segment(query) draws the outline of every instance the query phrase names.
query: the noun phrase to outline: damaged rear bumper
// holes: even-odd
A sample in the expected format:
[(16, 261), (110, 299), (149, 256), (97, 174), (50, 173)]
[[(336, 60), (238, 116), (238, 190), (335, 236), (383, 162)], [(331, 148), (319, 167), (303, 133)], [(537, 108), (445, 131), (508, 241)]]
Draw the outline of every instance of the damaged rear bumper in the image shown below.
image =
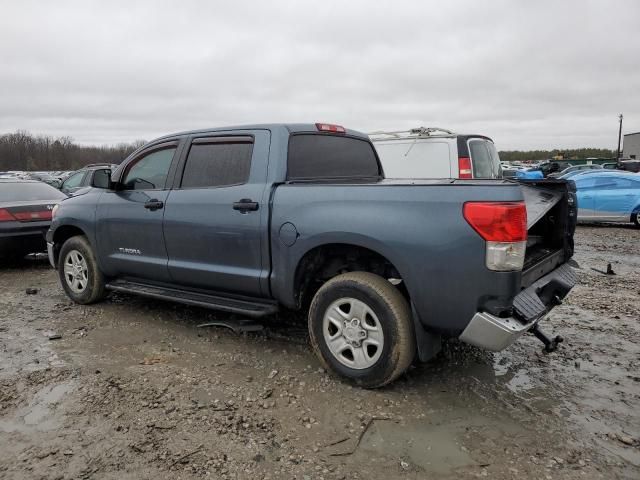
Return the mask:
[(488, 350), (499, 351), (508, 347), (540, 321), (556, 305), (565, 297), (577, 282), (576, 274), (568, 264), (564, 264), (536, 281), (517, 295), (513, 302), (513, 316), (505, 318), (495, 316), (486, 312), (479, 312), (475, 314), (459, 338), (462, 341)]

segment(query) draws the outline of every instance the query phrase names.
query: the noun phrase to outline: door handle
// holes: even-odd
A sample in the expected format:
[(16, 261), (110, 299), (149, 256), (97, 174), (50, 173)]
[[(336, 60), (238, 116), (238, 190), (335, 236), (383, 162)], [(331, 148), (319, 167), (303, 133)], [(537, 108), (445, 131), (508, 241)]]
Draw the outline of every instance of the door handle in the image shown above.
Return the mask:
[(151, 199), (144, 204), (144, 208), (154, 211), (163, 208), (163, 202), (156, 199)]
[(249, 211), (256, 211), (260, 208), (258, 202), (255, 202), (250, 199), (245, 198), (233, 203), (233, 209), (241, 212), (242, 213), (246, 213)]

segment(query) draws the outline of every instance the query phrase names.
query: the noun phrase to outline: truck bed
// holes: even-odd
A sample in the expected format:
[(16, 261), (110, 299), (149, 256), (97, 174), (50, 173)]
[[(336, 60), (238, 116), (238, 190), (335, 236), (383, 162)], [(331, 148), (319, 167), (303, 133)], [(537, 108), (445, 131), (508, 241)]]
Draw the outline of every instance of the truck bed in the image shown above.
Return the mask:
[[(296, 265), (305, 253), (335, 237), (346, 243), (360, 246), (382, 254), (395, 266), (409, 293), (415, 310), (425, 328), (448, 335), (458, 335), (477, 311), (486, 311), (498, 316), (512, 315), (513, 299), (522, 290), (569, 259), (573, 251), (573, 226), (562, 213), (568, 208), (569, 186), (566, 182), (553, 180), (523, 184), (510, 180), (388, 179), (372, 183), (330, 183), (290, 182), (276, 187), (272, 197), (271, 241), (272, 249), (272, 294), (294, 308), (297, 304), (292, 265)], [(529, 227), (529, 234), (533, 241), (527, 248), (524, 271), (501, 272), (491, 271), (485, 267), (485, 243), (462, 217), (463, 204), (469, 201), (515, 202), (529, 200), (532, 209), (536, 208), (536, 194), (525, 195), (525, 189), (555, 192), (560, 198)], [(282, 241), (284, 224), (295, 231), (295, 240)]]

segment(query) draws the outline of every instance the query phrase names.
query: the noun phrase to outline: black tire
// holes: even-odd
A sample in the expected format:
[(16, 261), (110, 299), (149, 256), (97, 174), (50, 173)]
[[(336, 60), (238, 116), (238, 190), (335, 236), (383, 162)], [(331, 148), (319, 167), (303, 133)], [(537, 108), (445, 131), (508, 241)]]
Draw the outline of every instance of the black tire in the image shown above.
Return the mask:
[[(97, 264), (95, 256), (90, 244), (86, 237), (82, 236), (74, 236), (65, 241), (60, 250), (58, 261), (58, 273), (62, 287), (67, 295), (75, 302), (81, 304), (90, 304), (101, 300), (105, 295), (105, 279)], [(66, 277), (65, 270), (65, 263), (70, 255), (74, 256), (73, 252), (77, 252), (86, 263), (86, 277), (78, 284), (85, 287), (74, 289)]]
[[(396, 287), (380, 276), (366, 272), (352, 272), (337, 276), (326, 282), (318, 291), (314, 297), (309, 310), (308, 322), (311, 344), (313, 349), (325, 368), (364, 388), (378, 388), (390, 383), (406, 371), (411, 364), (416, 354), (416, 343), (410, 307), (407, 301)], [(325, 333), (325, 313), (343, 299), (354, 299), (364, 303), (375, 315), (376, 325), (380, 325), (383, 335), (381, 354), (375, 350), (369, 361), (373, 361), (374, 357), (378, 356), (374, 363), (364, 368), (351, 368), (344, 364), (345, 359), (340, 360), (330, 349)], [(348, 347), (344, 350), (345, 354), (351, 349), (351, 356), (354, 357), (354, 350)], [(341, 332), (334, 334), (347, 339)]]
[(640, 228), (640, 206), (639, 206), (634, 209), (634, 211), (631, 216), (631, 220), (637, 228)]

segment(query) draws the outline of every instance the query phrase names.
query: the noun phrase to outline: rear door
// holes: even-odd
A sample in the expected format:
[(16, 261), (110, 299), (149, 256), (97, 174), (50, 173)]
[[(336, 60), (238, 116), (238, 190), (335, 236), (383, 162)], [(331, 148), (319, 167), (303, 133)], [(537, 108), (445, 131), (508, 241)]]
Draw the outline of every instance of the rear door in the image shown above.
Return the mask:
[(270, 136), (268, 131), (258, 130), (192, 137), (178, 169), (174, 188), (168, 197), (164, 220), (164, 234), (169, 260), (169, 271), (173, 281), (186, 286), (256, 296), (268, 296), (267, 279), (269, 270), (268, 237), (269, 192), (266, 183)]
[(167, 265), (168, 259), (162, 228), (165, 204), (169, 193), (173, 161), (179, 146), (179, 141), (175, 140), (154, 145), (144, 150), (125, 165), (120, 177), (121, 190), (106, 190), (100, 198), (97, 209), (96, 235), (99, 255), (106, 273), (115, 276), (134, 277), (148, 280), (163, 281), (170, 281)]

